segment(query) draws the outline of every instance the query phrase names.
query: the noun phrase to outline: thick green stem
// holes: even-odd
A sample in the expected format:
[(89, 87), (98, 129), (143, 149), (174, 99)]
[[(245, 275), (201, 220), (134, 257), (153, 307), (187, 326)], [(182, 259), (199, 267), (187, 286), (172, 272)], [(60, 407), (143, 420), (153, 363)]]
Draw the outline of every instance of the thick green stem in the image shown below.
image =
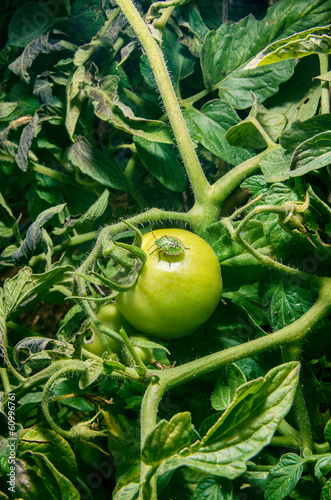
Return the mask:
[(210, 187), (202, 169), (178, 102), (171, 81), (162, 53), (157, 43), (151, 34), (143, 20), (134, 6), (131, 0), (117, 0), (118, 4), (134, 30), (148, 58), (157, 84), (180, 152), (193, 191), (197, 202), (203, 201)]
[[(311, 456), (314, 452), (314, 445), (310, 421), (302, 386), (303, 385), (299, 384), (296, 393), (293, 404), (299, 430), (300, 442), (300, 449), (301, 453), (304, 458)], [(284, 362), (293, 361), (300, 361), (302, 357), (302, 341), (289, 345), (283, 347), (283, 358)]]
[[(141, 449), (142, 451), (146, 438), (157, 423), (157, 416), (159, 403), (164, 393), (164, 386), (158, 383), (154, 384), (150, 384), (146, 391), (142, 402), (141, 411)], [(143, 481), (152, 467), (148, 466), (141, 462), (141, 481)], [(150, 485), (152, 492), (151, 500), (157, 500), (156, 491), (156, 479), (155, 477), (151, 479)]]
[[(330, 113), (330, 86), (329, 81), (323, 81), (322, 79), (321, 84), (321, 113), (324, 114)], [(321, 75), (326, 74), (328, 71), (328, 54), (319, 54), (320, 67), (320, 71)]]
[(258, 170), (262, 159), (273, 150), (280, 148), (280, 145), (271, 145), (266, 150), (236, 166), (213, 184), (211, 188), (210, 195), (211, 199), (216, 203), (221, 204), (233, 191), (237, 187), (248, 177)]
[(307, 334), (321, 318), (323, 318), (331, 309), (331, 278), (320, 278), (321, 285), (319, 297), (315, 304), (299, 319), (287, 326), (275, 332), (253, 340), (204, 357), (174, 368), (170, 370), (166, 370), (158, 374), (160, 378), (160, 383), (165, 384), (166, 389), (169, 389), (197, 377), (219, 368), (229, 363), (237, 361), (242, 358), (251, 356), (269, 349), (278, 347), (304, 339)]
[(85, 362), (80, 361), (72, 361), (67, 363), (63, 368), (53, 374), (46, 383), (43, 391), (42, 402), (41, 406), (45, 417), (48, 423), (53, 430), (65, 438), (72, 438), (72, 432), (63, 429), (55, 423), (50, 413), (49, 406), (50, 398), (49, 393), (51, 390), (54, 383), (59, 379), (65, 375), (71, 374), (74, 372), (82, 373), (86, 368)]
[(4, 392), (6, 397), (12, 390), (11, 386), (6, 368), (0, 368), (0, 377), (2, 381)]
[[(153, 429), (156, 426), (158, 406), (164, 392), (198, 377), (216, 370), (228, 364), (257, 354), (267, 350), (302, 341), (311, 329), (326, 315), (331, 311), (331, 278), (320, 278), (320, 292), (319, 297), (315, 304), (300, 318), (293, 323), (285, 327), (278, 331), (253, 340), (201, 358), (171, 369), (156, 372), (159, 379), (157, 383), (148, 387), (143, 400), (141, 415), (141, 442), (143, 446), (147, 436)], [(141, 481), (143, 481), (150, 468), (142, 463)], [(292, 436), (292, 441), (298, 443), (297, 436)]]

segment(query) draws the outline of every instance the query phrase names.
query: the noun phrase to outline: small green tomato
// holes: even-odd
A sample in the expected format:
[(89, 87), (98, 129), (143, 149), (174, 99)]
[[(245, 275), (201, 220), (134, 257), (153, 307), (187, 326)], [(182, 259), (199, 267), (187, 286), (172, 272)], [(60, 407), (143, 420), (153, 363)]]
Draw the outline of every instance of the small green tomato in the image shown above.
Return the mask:
[[(131, 325), (127, 321), (120, 312), (116, 303), (111, 303), (101, 308), (97, 315), (98, 319), (103, 325), (116, 332), (119, 333), (122, 326), (128, 335), (136, 335), (140, 333)], [(105, 351), (112, 352), (119, 355), (121, 351), (121, 344), (115, 340), (100, 332), (91, 326), (94, 333), (94, 339), (92, 343), (84, 345), (84, 348), (90, 352), (101, 357)], [(153, 349), (134, 346), (135, 351), (145, 364), (151, 364), (153, 360)]]

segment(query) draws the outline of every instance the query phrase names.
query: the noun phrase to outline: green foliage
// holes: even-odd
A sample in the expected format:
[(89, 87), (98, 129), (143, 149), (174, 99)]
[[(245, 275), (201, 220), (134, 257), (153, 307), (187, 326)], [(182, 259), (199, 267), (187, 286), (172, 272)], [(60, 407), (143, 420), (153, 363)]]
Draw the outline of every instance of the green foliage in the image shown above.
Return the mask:
[[(0, 498), (37, 500), (41, 498), (64, 499), (165, 500), (331, 499), (330, 310), (331, 209), (330, 204), (331, 127), (330, 94), (331, 0), (279, 0), (275, 2), (216, 2), (209, 0), (139, 1), (137, 18), (131, 0), (78, 0), (23, 2), (5, 0), (0, 21), (0, 272)], [(98, 321), (99, 308), (112, 302), (119, 290), (132, 289), (147, 259), (140, 246), (142, 234), (162, 226), (193, 230), (209, 243), (220, 261), (223, 281), (222, 299), (209, 320), (188, 337), (165, 340), (144, 337), (130, 325), (115, 329)], [(98, 335), (106, 347), (100, 358), (85, 348)], [(153, 349), (154, 360), (147, 367), (136, 353), (135, 347)], [(15, 455), (16, 488), (10, 490), (7, 481)]]

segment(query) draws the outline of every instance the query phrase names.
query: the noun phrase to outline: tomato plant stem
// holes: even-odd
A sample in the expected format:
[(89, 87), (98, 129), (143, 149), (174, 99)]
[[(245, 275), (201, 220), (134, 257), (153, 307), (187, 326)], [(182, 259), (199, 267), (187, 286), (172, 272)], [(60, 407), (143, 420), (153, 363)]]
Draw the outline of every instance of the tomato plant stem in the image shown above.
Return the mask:
[(213, 201), (221, 204), (233, 191), (237, 187), (248, 177), (258, 170), (262, 159), (272, 151), (279, 148), (279, 145), (270, 145), (267, 149), (253, 157), (243, 162), (232, 169), (219, 179), (211, 186), (210, 195)]
[[(200, 376), (218, 369), (227, 364), (235, 362), (246, 357), (252, 356), (270, 349), (292, 344), (303, 340), (310, 330), (326, 315), (331, 311), (331, 278), (320, 278), (320, 284), (319, 297), (313, 306), (302, 316), (294, 322), (287, 326), (275, 332), (239, 345), (224, 350), (167, 370), (156, 372), (159, 379), (157, 383), (149, 386), (145, 393), (142, 405), (141, 414), (141, 446), (143, 447), (147, 436), (155, 427), (157, 420), (158, 405), (164, 393), (172, 388), (185, 383)], [(142, 463), (141, 477), (141, 481), (143, 481), (150, 468)]]
[(54, 383), (65, 375), (75, 373), (81, 373), (86, 370), (86, 366), (84, 362), (76, 360), (66, 363), (64, 367), (53, 374), (49, 379), (45, 385), (43, 392), (42, 401), (41, 406), (45, 417), (49, 424), (52, 429), (60, 435), (65, 438), (72, 438), (73, 436), (71, 431), (64, 430), (60, 426), (56, 424), (52, 417), (49, 409), (50, 397), (50, 392)]
[(131, 0), (117, 0), (118, 4), (134, 30), (148, 58), (160, 93), (184, 164), (195, 198), (197, 202), (203, 202), (204, 198), (210, 187), (202, 169), (178, 102), (164, 59), (162, 52)]
[[(310, 421), (302, 386), (299, 382), (293, 404), (299, 430), (301, 455), (305, 458), (312, 455), (314, 451), (314, 445)], [(300, 361), (302, 356), (302, 341), (301, 341), (288, 345), (283, 345), (282, 352), (284, 362), (296, 360)]]
[[(330, 86), (329, 81), (323, 81), (322, 79), (321, 84), (321, 110), (322, 114), (325, 114), (330, 113)], [(327, 74), (328, 70), (328, 54), (325, 54), (319, 53), (320, 71), (321, 75)]]

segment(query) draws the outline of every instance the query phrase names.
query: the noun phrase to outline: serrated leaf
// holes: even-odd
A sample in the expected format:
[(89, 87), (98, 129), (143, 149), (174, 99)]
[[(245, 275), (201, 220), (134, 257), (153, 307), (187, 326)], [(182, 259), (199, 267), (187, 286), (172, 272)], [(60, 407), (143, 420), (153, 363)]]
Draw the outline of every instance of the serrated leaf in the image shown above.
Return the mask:
[(331, 52), (331, 29), (330, 25), (325, 27), (317, 27), (295, 34), (271, 44), (255, 57), (246, 67), (248, 69), (252, 69), (261, 66), (266, 65), (285, 60), (305, 57), (314, 54), (326, 54)]
[(40, 353), (48, 348), (48, 350), (58, 347), (62, 350), (64, 346), (65, 348), (65, 343), (57, 340), (43, 337), (27, 337), (17, 343), (14, 349), (13, 354), (14, 361), (18, 364), (24, 362), (20, 359), (22, 351), (26, 355), (27, 359), (31, 357), (36, 354)]
[(21, 135), (17, 152), (15, 158), (17, 164), (21, 170), (26, 171), (28, 166), (28, 159), (31, 146), (34, 137), (36, 136), (40, 129), (39, 124), (39, 117), (37, 113), (35, 113), (30, 122), (24, 128)]
[(108, 206), (109, 195), (109, 191), (105, 190), (102, 194), (97, 200), (77, 221), (74, 226), (76, 230), (80, 231), (81, 230), (96, 220), (103, 215), (106, 210)]
[(211, 402), (213, 409), (217, 411), (221, 411), (226, 410), (233, 400), (235, 396), (237, 388), (241, 385), (246, 383), (246, 378), (244, 374), (241, 370), (236, 364), (233, 363), (220, 370), (220, 374), (217, 380), (216, 385), (211, 397)]
[(330, 500), (331, 498), (331, 479), (329, 479), (324, 486), (322, 490), (320, 500)]
[(99, 182), (101, 185), (124, 191), (128, 188), (126, 179), (124, 174), (116, 163), (110, 158), (88, 142), (84, 137), (78, 137), (75, 143), (71, 146), (67, 152), (67, 156), (71, 163), (76, 167), (84, 174)]
[(329, 475), (328, 474), (331, 470), (331, 454), (328, 455), (330, 456), (326, 456), (318, 460), (315, 465), (314, 470), (315, 476), (320, 480), (325, 476)]
[(18, 264), (27, 262), (38, 250), (43, 234), (42, 229), (47, 222), (55, 215), (59, 214), (65, 206), (65, 203), (48, 209), (39, 214), (36, 220), (30, 226), (28, 230), (25, 238), (22, 243), (20, 247), (12, 253), (10, 258), (11, 262), (17, 263)]
[(289, 79), (294, 69), (294, 60), (284, 61), (268, 67), (262, 67), (251, 70), (245, 70), (244, 66), (254, 57), (267, 46), (275, 41), (301, 31), (330, 22), (330, 6), (329, 1), (321, 0), (294, 0), (290, 2), (286, 0), (280, 0), (268, 9), (267, 15), (259, 21), (255, 20), (251, 15), (236, 23), (231, 23), (222, 24), (218, 30), (210, 33), (206, 36), (202, 49), (201, 58), (204, 79), (206, 88), (219, 88), (220, 96), (225, 98), (238, 109), (242, 109), (251, 105), (254, 99), (249, 95), (252, 90), (260, 103), (278, 91), (280, 83)]
[(47, 10), (47, 4), (38, 4), (38, 9), (41, 11), (36, 20), (36, 6), (35, 2), (26, 2), (16, 9), (10, 21), (8, 35), (8, 44), (17, 47), (25, 47), (32, 41), (45, 33), (56, 21), (56, 17), (49, 15), (49, 10)]
[(134, 500), (137, 496), (139, 489), (139, 484), (135, 483), (129, 483), (129, 484), (121, 488), (115, 495), (113, 500)]
[(43, 78), (37, 77), (34, 84), (33, 91), (33, 95), (37, 96), (41, 101), (44, 104), (49, 105), (51, 104), (53, 100), (52, 89), (52, 84), (46, 79), (48, 78)]
[(213, 477), (206, 477), (199, 482), (194, 493), (192, 500), (233, 500), (233, 495), (232, 482), (225, 478), (217, 479)]
[(303, 282), (299, 282), (288, 277), (281, 276), (277, 273), (269, 272), (267, 277), (262, 282), (260, 288), (260, 294), (262, 298), (262, 302), (266, 312), (268, 319), (273, 331), (276, 331), (290, 324), (299, 318), (308, 311), (315, 301), (317, 292), (309, 283)]
[(277, 92), (280, 84), (292, 75), (295, 64), (291, 61), (286, 61), (266, 70), (262, 67), (255, 70), (245, 70), (243, 66), (255, 53), (257, 42), (260, 36), (260, 32), (264, 28), (250, 15), (238, 23), (231, 23), (222, 24), (218, 30), (209, 32), (205, 38), (201, 53), (201, 61), (205, 84), (206, 88), (218, 89), (220, 97), (225, 99), (237, 109), (243, 109), (252, 105), (253, 101), (252, 92), (256, 94), (258, 101), (262, 102)]
[(286, 152), (283, 148), (278, 148), (271, 151), (264, 156), (259, 163), (260, 168), (264, 175), (265, 181), (269, 183), (276, 183), (281, 182), (288, 179), (290, 175), (290, 171), (291, 157)]
[(251, 147), (257, 149), (261, 149), (266, 147), (266, 142), (257, 128), (255, 123), (249, 118), (247, 119), (229, 129), (226, 135), (226, 138), (232, 146), (241, 145), (246, 148)]
[(86, 90), (87, 94), (92, 100), (96, 116), (102, 120), (108, 122), (115, 127), (132, 135), (136, 135), (151, 141), (167, 143), (172, 144), (172, 139), (170, 130), (168, 125), (161, 121), (144, 119), (145, 118), (136, 117), (131, 109), (120, 101), (115, 91), (104, 90), (99, 88), (89, 87)]
[(57, 283), (60, 283), (69, 272), (72, 271), (72, 266), (59, 266), (49, 271), (41, 274), (32, 274), (32, 270), (29, 268), (22, 268), (15, 277), (5, 280), (3, 287), (4, 305), (4, 315), (9, 321), (31, 307), (37, 302), (39, 302), (52, 286)]
[(251, 157), (251, 154), (243, 148), (230, 145), (226, 138), (226, 130), (211, 118), (202, 112), (192, 107), (185, 109), (183, 113), (186, 123), (193, 141), (203, 146), (216, 156), (221, 158), (228, 163), (232, 165), (236, 165), (246, 160)]
[(176, 454), (166, 460), (160, 467), (160, 475), (183, 465), (206, 473), (234, 479), (243, 473), (246, 469), (246, 462), (261, 451), (270, 441), (280, 422), (291, 408), (299, 377), (299, 365), (296, 361), (281, 365), (270, 370), (265, 377), (250, 381), (240, 387), (237, 391), (235, 399), (216, 423), (201, 440), (192, 445), (189, 453), (186, 448), (183, 453)]
[(318, 134), (304, 142), (296, 148), (292, 156), (290, 177), (296, 177), (301, 176), (313, 170), (316, 170), (325, 167), (331, 163), (331, 132), (329, 131)]
[(134, 140), (139, 158), (147, 170), (165, 186), (169, 189), (176, 192), (181, 192), (185, 190), (187, 185), (185, 172), (177, 157), (175, 149), (172, 145), (156, 142), (152, 142), (136, 136)]
[(10, 70), (23, 79), (26, 83), (30, 83), (30, 76), (27, 71), (31, 66), (37, 56), (42, 53), (49, 53), (50, 51), (75, 50), (76, 46), (64, 40), (62, 40), (52, 43), (49, 42), (49, 32), (45, 35), (39, 36), (39, 37), (31, 41), (25, 48), (22, 54), (13, 62), (8, 66)]
[(70, 78), (69, 78), (66, 90), (67, 98), (67, 104), (65, 124), (70, 138), (73, 140), (73, 136), (83, 103), (86, 98), (83, 88), (84, 84), (88, 84), (86, 72), (87, 73), (85, 66), (79, 66)]
[(50, 494), (53, 498), (57, 498), (60, 500), (66, 500), (70, 498), (72, 500), (80, 500), (81, 496), (78, 491), (72, 483), (66, 476), (66, 472), (60, 473), (54, 466), (51, 460), (41, 453), (29, 451), (25, 453), (29, 456), (29, 459), (35, 461), (37, 470), (40, 470), (39, 474), (44, 478), (44, 483)]
[[(24, 430), (21, 436), (22, 440), (20, 442), (19, 447), (20, 453), (37, 452), (41, 454), (60, 472), (64, 473), (71, 481), (75, 481), (78, 473), (74, 454), (68, 442), (54, 431), (40, 427), (38, 425)], [(54, 446), (57, 450), (57, 453), (54, 453)]]
[(179, 84), (179, 82), (193, 73), (194, 67), (196, 60), (191, 54), (186, 46), (178, 42), (178, 36), (172, 28), (167, 25), (162, 37), (162, 51), (164, 52), (168, 69), (171, 75), (175, 90)]
[(18, 228), (18, 221), (16, 221), (13, 213), (0, 191), (0, 237), (9, 238), (14, 234), (17, 240), (20, 241), (20, 236)]
[(306, 140), (311, 139), (315, 136), (323, 132), (329, 131), (331, 128), (331, 114), (322, 114), (308, 119), (303, 121), (297, 121), (293, 122), (291, 126), (281, 135), (280, 139), (280, 143), (282, 147), (286, 149), (290, 152), (293, 152), (300, 144), (305, 142)]
[(194, 429), (193, 425), (191, 421), (191, 416), (189, 412), (177, 413), (170, 421), (162, 420), (158, 423), (151, 433), (146, 438), (142, 452), (142, 459), (145, 464), (151, 465), (155, 465), (161, 462), (189, 445), (191, 441)]
[(265, 500), (283, 500), (291, 493), (300, 479), (303, 471), (303, 467), (306, 461), (294, 453), (287, 453), (281, 457), (277, 465), (272, 468), (269, 473), (267, 479), (267, 484), (265, 492)]
[(0, 121), (4, 121), (5, 118), (7, 122), (7, 118), (18, 106), (18, 103), (16, 102), (0, 102)]

